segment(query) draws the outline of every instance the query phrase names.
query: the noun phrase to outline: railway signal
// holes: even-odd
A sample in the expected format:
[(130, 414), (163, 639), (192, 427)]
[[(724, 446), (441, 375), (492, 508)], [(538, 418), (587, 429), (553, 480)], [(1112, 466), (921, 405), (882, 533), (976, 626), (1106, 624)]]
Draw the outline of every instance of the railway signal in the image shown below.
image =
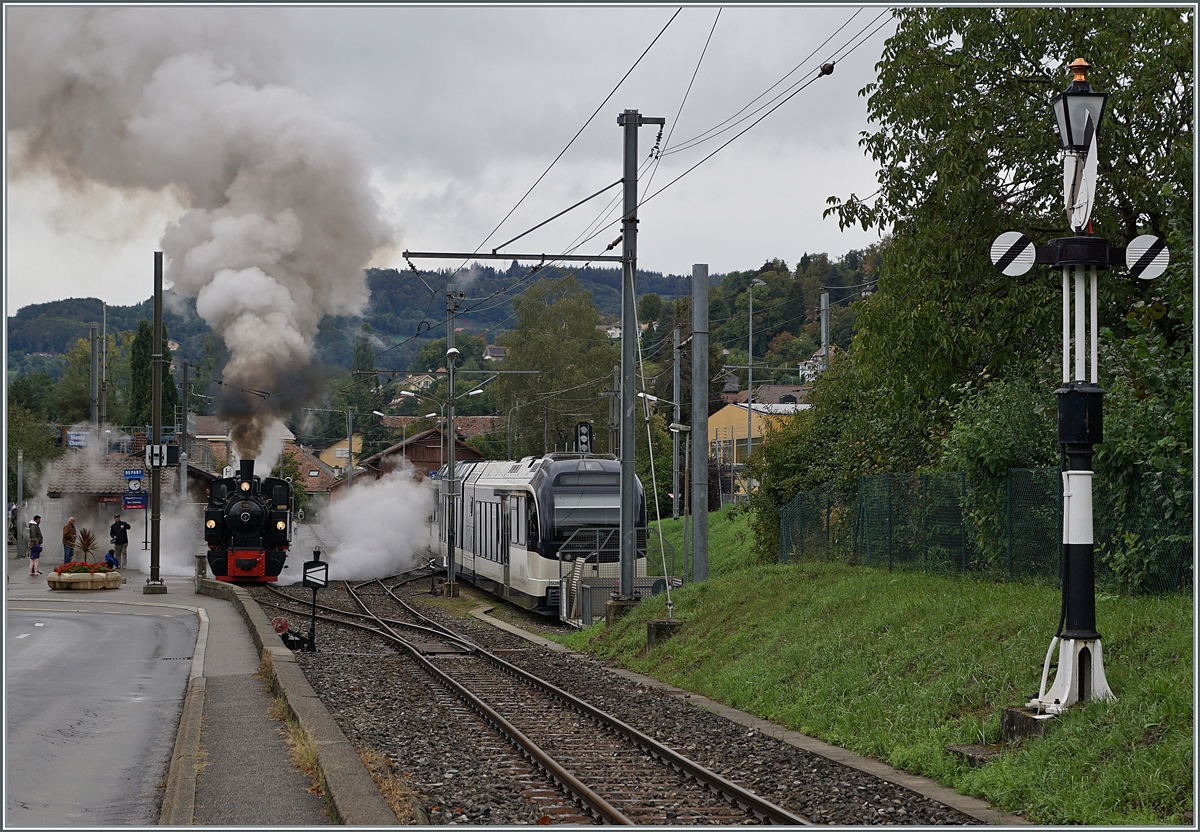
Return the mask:
[(590, 422), (579, 422), (576, 426), (576, 449), (578, 453), (589, 454), (592, 452), (592, 426)]
[[(1085, 76), (1090, 65), (1081, 58), (1069, 65), (1074, 74), (1071, 85), (1052, 102), (1064, 150), (1064, 206), (1074, 236), (1051, 240), (1047, 246), (1036, 246), (1028, 237), (1016, 231), (1003, 233), (991, 245), (991, 259), (998, 271), (1010, 276), (1022, 275), (1037, 262), (1061, 269), (1063, 293), (1062, 385), (1057, 391), (1059, 440), (1063, 458), (1062, 615), (1044, 662), (1039, 693), (1026, 704), (1044, 718), (1060, 713), (1076, 702), (1092, 699), (1115, 700), (1104, 673), (1100, 633), (1096, 629), (1095, 609), (1092, 468), (1093, 447), (1102, 441), (1102, 390), (1098, 384), (1098, 271), (1124, 262), (1132, 276), (1147, 280), (1164, 272), (1169, 256), (1165, 243), (1152, 235), (1138, 237), (1122, 250), (1090, 234), (1090, 218), (1095, 195), (1098, 163), (1098, 135), (1107, 94), (1093, 91)], [(1057, 668), (1052, 685), (1046, 686), (1057, 647)], [(1085, 297), (1091, 303), (1085, 312)]]
[(321, 552), (319, 548), (313, 550), (313, 559), (304, 563), (302, 585), (312, 589), (312, 608), (309, 632), (306, 637), (301, 637), (304, 643), (301, 645), (304, 652), (316, 652), (315, 641), (316, 600), (318, 589), (323, 588), (328, 585), (328, 564), (320, 560)]

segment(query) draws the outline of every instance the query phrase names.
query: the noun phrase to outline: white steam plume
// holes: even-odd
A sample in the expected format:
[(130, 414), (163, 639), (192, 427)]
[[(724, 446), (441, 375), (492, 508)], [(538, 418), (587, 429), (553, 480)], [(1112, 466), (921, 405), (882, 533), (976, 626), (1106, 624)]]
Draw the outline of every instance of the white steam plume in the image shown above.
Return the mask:
[(391, 471), (376, 481), (363, 477), (364, 482), (355, 485), (349, 497), (332, 504), (328, 510), (326, 524), (338, 539), (337, 548), (328, 555), (330, 580), (365, 580), (397, 574), (422, 564), (426, 546), (427, 520), (434, 503), (434, 491), (428, 481), (418, 482), (413, 479), (411, 466)]
[(257, 458), (269, 427), (311, 398), (313, 339), (323, 316), (360, 314), (368, 298), (364, 268), (393, 238), (369, 183), (368, 142), (360, 131), (325, 114), (315, 101), (279, 83), (268, 67), (281, 66), (280, 12), (250, 9), (27, 7), (6, 9), (10, 131), (13, 174), (42, 169), (75, 189), (97, 182), (119, 189), (171, 190), (189, 210), (163, 233), (166, 277), (180, 293), (196, 298), (198, 312), (223, 338), (232, 355), (223, 375), (222, 414), (231, 418), (239, 457)]

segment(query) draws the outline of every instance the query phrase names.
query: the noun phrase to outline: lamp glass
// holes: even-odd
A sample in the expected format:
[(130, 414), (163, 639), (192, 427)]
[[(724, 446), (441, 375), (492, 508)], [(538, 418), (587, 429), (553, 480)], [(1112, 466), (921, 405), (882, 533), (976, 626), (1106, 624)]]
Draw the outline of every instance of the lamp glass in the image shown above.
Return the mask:
[(1068, 90), (1056, 96), (1052, 103), (1061, 139), (1064, 149), (1086, 151), (1091, 141), (1091, 132), (1086, 128), (1089, 115), (1094, 129), (1099, 129), (1108, 94), (1096, 92), (1072, 92)]

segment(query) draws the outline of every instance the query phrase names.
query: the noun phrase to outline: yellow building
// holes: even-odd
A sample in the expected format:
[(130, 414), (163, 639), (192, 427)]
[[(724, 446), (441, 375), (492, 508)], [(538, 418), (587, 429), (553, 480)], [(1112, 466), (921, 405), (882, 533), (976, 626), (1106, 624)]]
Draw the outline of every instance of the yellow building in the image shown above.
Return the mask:
[(777, 423), (788, 416), (811, 407), (811, 405), (791, 403), (775, 404), (754, 402), (748, 415), (746, 403), (735, 403), (727, 405), (708, 417), (709, 455), (727, 463), (741, 465), (747, 456), (747, 434), (749, 430), (751, 452), (760, 444), (767, 424), (772, 422)]
[[(349, 457), (347, 440), (344, 438), (339, 440), (320, 452), (317, 456), (322, 462), (344, 474)], [(362, 438), (360, 433), (354, 433), (352, 437), (353, 441), (354, 457), (356, 464), (362, 460)]]

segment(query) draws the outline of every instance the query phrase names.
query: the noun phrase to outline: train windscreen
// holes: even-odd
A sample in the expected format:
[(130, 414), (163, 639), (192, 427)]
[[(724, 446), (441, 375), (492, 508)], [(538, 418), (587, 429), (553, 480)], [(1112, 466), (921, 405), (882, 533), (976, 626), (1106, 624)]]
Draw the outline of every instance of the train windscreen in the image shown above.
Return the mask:
[(585, 527), (619, 526), (620, 520), (619, 494), (586, 494), (557, 492), (554, 496), (554, 520), (560, 536), (565, 529)]

